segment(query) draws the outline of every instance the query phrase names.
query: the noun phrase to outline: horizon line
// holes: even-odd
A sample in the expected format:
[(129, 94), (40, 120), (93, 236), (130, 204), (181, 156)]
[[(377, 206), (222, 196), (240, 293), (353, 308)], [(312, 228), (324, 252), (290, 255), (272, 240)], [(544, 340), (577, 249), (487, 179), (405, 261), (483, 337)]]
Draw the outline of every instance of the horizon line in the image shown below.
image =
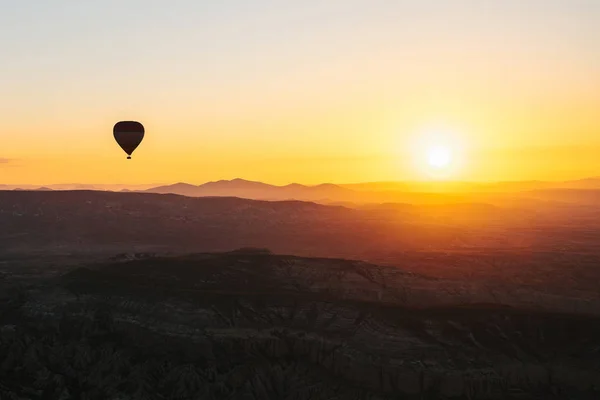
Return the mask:
[(600, 176), (586, 176), (580, 178), (552, 180), (533, 179), (513, 180), (495, 180), (491, 181), (477, 180), (454, 180), (450, 179), (434, 180), (394, 180), (372, 181), (356, 181), (341, 183), (343, 182), (326, 181), (314, 184), (309, 184), (293, 181), (283, 184), (276, 184), (265, 181), (248, 179), (238, 177), (229, 179), (208, 180), (198, 184), (183, 181), (155, 183), (86, 183), (82, 182), (68, 183), (46, 183), (42, 184), (36, 183), (25, 183), (13, 184), (0, 182), (0, 186), (7, 186), (16, 187), (21, 186), (38, 187), (83, 185), (90, 186), (147, 186), (151, 187), (168, 186), (179, 184), (186, 184), (194, 186), (200, 186), (211, 183), (240, 181), (264, 184), (277, 187), (283, 187), (296, 184), (299, 185), (311, 187), (323, 185), (336, 185), (340, 186), (349, 185), (380, 184), (476, 184), (484, 185), (497, 184), (522, 183), (561, 183), (595, 179), (600, 179)]

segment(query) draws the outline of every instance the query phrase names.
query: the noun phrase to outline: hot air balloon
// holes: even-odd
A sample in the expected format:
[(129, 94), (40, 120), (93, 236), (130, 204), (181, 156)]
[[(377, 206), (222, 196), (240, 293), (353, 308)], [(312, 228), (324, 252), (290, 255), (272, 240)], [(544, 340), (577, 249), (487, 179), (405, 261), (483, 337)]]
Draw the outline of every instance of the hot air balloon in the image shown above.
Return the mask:
[(131, 159), (131, 155), (143, 140), (145, 132), (145, 130), (142, 124), (136, 121), (121, 121), (114, 124), (113, 133), (115, 139), (119, 145), (127, 154), (129, 159)]

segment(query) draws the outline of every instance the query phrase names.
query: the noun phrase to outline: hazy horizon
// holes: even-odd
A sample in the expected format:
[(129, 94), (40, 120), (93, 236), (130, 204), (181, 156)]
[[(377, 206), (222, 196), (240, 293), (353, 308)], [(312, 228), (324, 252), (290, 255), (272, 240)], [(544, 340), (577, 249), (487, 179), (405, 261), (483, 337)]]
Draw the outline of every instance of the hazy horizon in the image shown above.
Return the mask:
[(31, 183), (7, 183), (0, 181), (0, 190), (4, 187), (23, 187), (32, 188), (55, 187), (73, 187), (77, 186), (90, 187), (96, 187), (133, 188), (151, 188), (181, 184), (186, 184), (196, 186), (200, 186), (211, 183), (242, 181), (252, 183), (258, 183), (278, 187), (283, 187), (291, 185), (300, 185), (311, 187), (322, 185), (354, 186), (383, 184), (412, 185), (416, 186), (425, 185), (437, 185), (444, 186), (461, 185), (484, 186), (508, 184), (533, 183), (542, 183), (555, 184), (575, 182), (590, 180), (600, 180), (600, 176), (583, 176), (578, 178), (549, 180), (537, 179), (511, 180), (486, 181), (468, 180), (390, 180), (368, 181), (351, 181), (345, 182), (329, 181), (325, 181), (314, 183), (307, 183), (292, 181), (282, 183), (278, 183), (267, 181), (248, 179), (240, 176), (234, 176), (221, 179), (202, 181), (187, 181), (177, 180), (164, 182), (144, 183), (122, 183), (100, 182), (61, 182)]
[[(125, 160), (129, 164), (121, 165), (123, 156), (118, 154), (115, 161), (123, 170), (125, 179), (117, 174), (111, 179), (101, 178), (89, 179), (89, 170), (70, 171), (74, 179), (57, 179), (49, 178), (42, 180), (36, 178), (45, 166), (41, 165), (32, 171), (22, 171), (27, 169), (25, 160), (15, 159), (7, 159), (0, 163), (0, 171), (6, 172), (0, 176), (0, 185), (47, 185), (70, 184), (105, 185), (130, 185), (130, 186), (171, 184), (181, 182), (199, 184), (222, 180), (242, 179), (252, 181), (258, 181), (279, 186), (295, 183), (307, 185), (316, 185), (324, 183), (350, 184), (385, 182), (433, 183), (437, 182), (448, 183), (455, 182), (488, 184), (492, 183), (533, 181), (556, 182), (594, 178), (600, 176), (600, 163), (597, 158), (600, 153), (600, 147), (583, 147), (549, 148), (545, 147), (524, 149), (514, 149), (514, 153), (529, 153), (529, 158), (517, 159), (508, 157), (495, 160), (496, 171), (519, 171), (523, 164), (529, 164), (537, 173), (517, 177), (507, 176), (503, 173), (489, 174), (485, 177), (477, 176), (454, 176), (443, 179), (425, 176), (404, 176), (395, 174), (394, 163), (406, 161), (396, 157), (365, 157), (361, 159), (363, 165), (368, 166), (387, 164), (391, 166), (387, 172), (379, 174), (357, 173), (357, 179), (348, 178), (344, 179), (342, 174), (330, 174), (331, 180), (327, 176), (319, 177), (318, 169), (326, 163), (321, 162), (312, 165), (313, 170), (308, 168), (302, 171), (307, 175), (304, 179), (293, 179), (294, 174), (274, 175), (270, 167), (265, 169), (262, 173), (249, 174), (239, 173), (242, 169), (238, 169), (233, 166), (225, 166), (221, 169), (191, 173), (183, 169), (164, 179), (133, 180), (144, 167), (134, 165), (135, 160)], [(556, 153), (567, 150), (562, 156), (577, 162), (556, 165)], [(537, 166), (532, 165), (532, 157), (537, 157), (539, 162)], [(510, 152), (510, 149), (495, 150), (495, 152)], [(322, 160), (336, 161), (336, 158), (320, 158)], [(92, 171), (102, 168), (104, 164), (95, 166)], [(293, 164), (294, 159), (290, 157), (287, 161)], [(108, 160), (99, 160), (105, 164)], [(280, 158), (273, 163), (281, 162)], [(487, 161), (491, 166), (493, 161)], [(136, 155), (135, 159), (142, 158)]]

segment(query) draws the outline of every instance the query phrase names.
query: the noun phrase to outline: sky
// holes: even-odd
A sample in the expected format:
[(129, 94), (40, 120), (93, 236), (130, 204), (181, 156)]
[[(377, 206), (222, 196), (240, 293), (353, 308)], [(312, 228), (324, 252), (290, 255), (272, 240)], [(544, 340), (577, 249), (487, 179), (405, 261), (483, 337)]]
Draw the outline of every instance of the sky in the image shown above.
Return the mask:
[[(106, 0), (99, 2), (72, 0), (0, 0), (0, 184), (198, 182), (239, 177), (278, 184), (438, 179), (426, 166), (426, 140), (441, 141), (453, 151), (453, 162), (443, 178), (482, 181), (535, 179), (560, 180), (600, 175), (600, 0), (328, 0), (281, 1), (269, 0)], [(118, 120), (137, 120), (145, 124), (146, 137), (130, 161), (114, 141), (111, 128)]]

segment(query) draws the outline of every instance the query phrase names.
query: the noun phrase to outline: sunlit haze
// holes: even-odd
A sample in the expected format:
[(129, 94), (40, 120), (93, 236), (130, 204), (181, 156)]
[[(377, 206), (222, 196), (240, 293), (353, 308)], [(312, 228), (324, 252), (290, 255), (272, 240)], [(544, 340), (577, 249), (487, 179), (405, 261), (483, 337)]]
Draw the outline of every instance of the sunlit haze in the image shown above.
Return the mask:
[[(277, 184), (447, 179), (485, 181), (504, 180), (558, 180), (600, 175), (600, 0), (460, 0), (266, 1), (123, 0), (87, 1), (3, 1), (0, 17), (0, 111), (0, 183), (107, 183), (200, 182), (238, 177)], [(118, 120), (139, 120), (146, 126), (146, 137), (130, 161), (114, 141), (111, 130)]]
[(429, 152), (428, 157), (428, 161), (431, 166), (439, 168), (444, 168), (448, 166), (452, 159), (451, 152), (450, 148), (439, 146), (432, 148)]

